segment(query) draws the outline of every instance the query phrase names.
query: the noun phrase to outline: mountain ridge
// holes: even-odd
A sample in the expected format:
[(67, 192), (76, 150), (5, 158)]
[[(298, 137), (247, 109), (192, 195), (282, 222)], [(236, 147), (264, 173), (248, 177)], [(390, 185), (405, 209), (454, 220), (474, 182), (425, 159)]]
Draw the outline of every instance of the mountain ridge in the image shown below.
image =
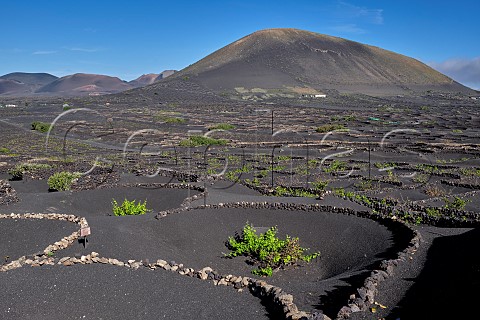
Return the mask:
[(27, 94), (31, 94), (41, 87), (59, 78), (47, 73), (36, 73), (16, 72), (11, 73), (0, 76), (0, 94), (15, 94), (20, 93)]
[[(25, 95), (93, 95), (117, 93), (132, 89), (132, 94), (142, 94), (149, 91), (160, 97), (162, 91), (169, 91), (168, 95), (175, 93), (184, 94), (188, 91), (198, 91), (208, 96), (217, 95), (223, 99), (227, 97), (247, 100), (261, 96), (261, 98), (310, 96), (325, 92), (352, 93), (376, 96), (412, 95), (425, 95), (431, 92), (456, 93), (471, 95), (479, 92), (466, 87), (419, 61), (410, 57), (377, 47), (345, 39), (303, 30), (287, 28), (261, 30), (243, 37), (219, 49), (180, 71), (166, 70), (161, 73), (146, 74), (129, 82), (111, 76), (78, 73), (60, 78), (47, 74), (13, 73), (0, 77), (0, 95), (20, 96)], [(144, 87), (149, 87), (143, 91), (134, 91)]]
[(68, 95), (77, 93), (82, 94), (98, 94), (115, 93), (127, 90), (132, 88), (132, 86), (126, 82), (116, 77), (94, 74), (77, 73), (75, 74), (62, 77), (38, 89), (35, 93), (48, 94), (64, 94)]
[(309, 88), (316, 90), (336, 90), (340, 92), (348, 92), (385, 95), (408, 94), (432, 90), (470, 93), (473, 91), (417, 60), (391, 51), (341, 38), (295, 29), (265, 29), (250, 34), (214, 52), (197, 62), (173, 75), (171, 79), (187, 78), (217, 92), (239, 88), (285, 89), (290, 87)]

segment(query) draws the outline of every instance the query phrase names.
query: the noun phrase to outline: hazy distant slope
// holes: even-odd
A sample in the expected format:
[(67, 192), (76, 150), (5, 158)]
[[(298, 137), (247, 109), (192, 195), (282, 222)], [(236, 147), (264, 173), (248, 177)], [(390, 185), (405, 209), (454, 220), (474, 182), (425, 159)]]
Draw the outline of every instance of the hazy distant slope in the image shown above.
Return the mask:
[(0, 94), (12, 94), (24, 92), (28, 92), (29, 91), (27, 86), (23, 84), (16, 81), (3, 79), (0, 79)]
[(58, 77), (52, 75), (47, 73), (30, 73), (17, 72), (4, 75), (0, 77), (0, 94), (8, 93), (9, 94), (31, 94), (41, 87), (58, 79)]
[(157, 81), (164, 79), (176, 73), (178, 71), (174, 70), (164, 70), (163, 72), (159, 74), (156, 80)]
[(132, 86), (116, 77), (112, 77), (103, 75), (89, 74), (78, 73), (72, 75), (66, 76), (58, 79), (49, 84), (48, 84), (37, 90), (37, 93), (56, 95), (69, 95), (114, 93), (124, 91), (132, 88)]
[(336, 89), (340, 91), (374, 94), (401, 94), (431, 90), (472, 92), (469, 88), (464, 87), (441, 73), (414, 59), (383, 49), (335, 37), (294, 29), (270, 29), (256, 32), (241, 39), (215, 52), (194, 64), (173, 75), (169, 78), (188, 79), (215, 91), (230, 90), (240, 87), (251, 88), (259, 87), (268, 89), (292, 87), (308, 87), (318, 89)]
[(129, 84), (133, 86), (134, 87), (140, 87), (154, 83), (156, 80), (160, 75), (160, 74), (151, 73), (149, 74), (144, 74), (136, 79), (129, 81)]

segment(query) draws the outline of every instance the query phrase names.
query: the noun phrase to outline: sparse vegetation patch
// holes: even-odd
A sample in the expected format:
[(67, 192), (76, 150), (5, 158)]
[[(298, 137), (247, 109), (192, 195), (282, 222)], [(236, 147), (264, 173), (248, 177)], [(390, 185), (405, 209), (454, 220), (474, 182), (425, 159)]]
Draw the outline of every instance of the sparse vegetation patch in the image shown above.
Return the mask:
[(236, 127), (234, 125), (226, 123), (220, 123), (209, 127), (208, 129), (211, 130), (226, 130), (226, 131), (235, 129)]
[(41, 122), (36, 121), (31, 124), (32, 131), (33, 130), (35, 130), (44, 133), (48, 132), (52, 127), (52, 129), (54, 128), (50, 125), (52, 124)]
[(136, 200), (129, 201), (126, 198), (120, 206), (115, 199), (112, 200), (113, 212), (115, 216), (117, 216), (140, 215), (142, 215), (150, 211), (147, 207), (147, 202), (145, 201), (143, 202), (139, 201), (136, 204)]
[(72, 173), (64, 171), (65, 172), (58, 172), (49, 177), (48, 181), (48, 185), (51, 190), (63, 191), (70, 190), (71, 187), (74, 181), (82, 176), (82, 174), (77, 172)]
[(154, 117), (155, 122), (164, 122), (170, 124), (181, 124), (187, 122), (187, 119), (181, 117), (181, 113), (175, 112), (170, 112), (160, 111), (162, 112), (158, 112)]
[(180, 146), (185, 147), (195, 147), (199, 146), (218, 145), (227, 145), (228, 141), (223, 139), (218, 139), (202, 136), (192, 136), (187, 139), (180, 142)]
[(470, 202), (470, 200), (466, 200), (461, 198), (457, 196), (454, 196), (453, 200), (449, 200), (448, 198), (444, 198), (445, 205), (443, 206), (447, 209), (464, 210), (465, 210), (466, 205)]
[(12, 179), (15, 180), (19, 180), (23, 179), (23, 175), (27, 172), (33, 172), (42, 170), (46, 170), (51, 168), (51, 166), (47, 164), (35, 163), (23, 163), (17, 165), (13, 168), (8, 171), (9, 174), (12, 175)]
[(244, 255), (249, 257), (254, 263), (258, 265), (257, 269), (251, 270), (254, 275), (271, 276), (274, 270), (297, 263), (299, 260), (309, 262), (317, 257), (321, 254), (317, 252), (307, 255), (303, 253), (310, 249), (302, 248), (299, 244), (299, 238), (293, 238), (287, 235), (284, 240), (277, 237), (277, 227), (272, 227), (265, 232), (257, 235), (256, 231), (252, 225), (247, 223), (244, 227), (242, 234), (235, 237), (230, 237), (227, 243), (227, 247), (232, 251), (226, 256), (231, 258)]
[(348, 129), (344, 126), (340, 124), (327, 124), (317, 127), (316, 132), (321, 133), (326, 133), (331, 131), (340, 130), (347, 131)]

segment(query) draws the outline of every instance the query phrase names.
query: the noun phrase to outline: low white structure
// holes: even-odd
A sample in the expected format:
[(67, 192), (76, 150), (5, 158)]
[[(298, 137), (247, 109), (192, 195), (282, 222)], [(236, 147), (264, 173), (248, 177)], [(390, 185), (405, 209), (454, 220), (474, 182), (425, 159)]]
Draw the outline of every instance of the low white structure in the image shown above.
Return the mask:
[(302, 94), (302, 97), (311, 98), (325, 98), (327, 97), (326, 94)]
[(6, 107), (10, 107), (14, 108), (18, 106), (14, 104), (8, 104), (4, 106)]

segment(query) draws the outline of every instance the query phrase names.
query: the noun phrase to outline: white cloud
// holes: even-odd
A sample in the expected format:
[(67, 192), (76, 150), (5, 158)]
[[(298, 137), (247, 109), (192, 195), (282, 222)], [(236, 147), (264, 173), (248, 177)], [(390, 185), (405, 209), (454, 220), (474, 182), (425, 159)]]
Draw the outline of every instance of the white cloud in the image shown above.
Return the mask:
[(361, 34), (367, 33), (366, 32), (366, 31), (355, 24), (344, 24), (346, 25), (342, 25), (331, 27), (330, 29), (337, 32), (342, 33)]
[(458, 59), (460, 58), (451, 59), (441, 62), (432, 62), (428, 63), (431, 67), (441, 72), (455, 80), (472, 88), (479, 90), (480, 88), (480, 57), (469, 59)]
[(57, 53), (57, 51), (45, 51), (39, 50), (32, 53), (34, 55), (48, 55)]
[(74, 47), (72, 48), (68, 48), (68, 50), (75, 51), (90, 53), (92, 53), (97, 52), (102, 50), (103, 49), (95, 48), (84, 48), (78, 47)]
[(363, 22), (380, 25), (384, 23), (383, 13), (383, 9), (373, 9), (362, 7), (357, 6), (343, 1), (339, 1), (338, 6), (341, 13), (343, 15), (347, 18), (359, 20)]

